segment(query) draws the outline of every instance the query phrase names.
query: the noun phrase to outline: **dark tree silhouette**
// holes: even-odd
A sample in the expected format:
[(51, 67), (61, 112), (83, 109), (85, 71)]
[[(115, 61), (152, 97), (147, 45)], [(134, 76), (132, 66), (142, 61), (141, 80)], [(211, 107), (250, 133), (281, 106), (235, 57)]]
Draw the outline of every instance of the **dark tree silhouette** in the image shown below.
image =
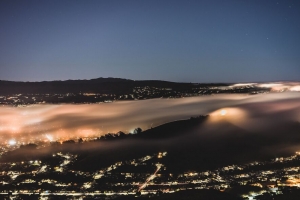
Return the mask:
[(142, 129), (139, 127), (133, 130), (135, 131), (133, 132), (134, 134), (138, 134), (142, 132)]

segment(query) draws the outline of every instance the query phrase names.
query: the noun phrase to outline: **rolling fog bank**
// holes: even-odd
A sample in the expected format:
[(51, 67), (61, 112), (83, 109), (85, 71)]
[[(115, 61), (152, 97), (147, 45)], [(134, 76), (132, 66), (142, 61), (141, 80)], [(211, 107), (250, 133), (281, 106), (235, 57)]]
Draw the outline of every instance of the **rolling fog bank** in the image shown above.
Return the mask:
[(227, 112), (226, 119), (238, 126), (249, 129), (262, 128), (273, 123), (273, 119), (269, 120), (260, 120), (266, 116), (270, 117), (280, 113), (275, 119), (300, 121), (300, 117), (297, 111), (300, 105), (300, 93), (273, 93), (271, 94), (249, 95), (220, 95), (174, 99), (156, 99), (137, 101), (122, 101), (110, 103), (77, 105), (72, 104), (52, 105), (36, 105), (25, 107), (12, 107), (4, 106), (0, 107), (0, 136), (3, 143), (7, 142), (12, 139), (18, 139), (19, 142), (35, 142), (35, 140), (43, 140), (47, 141), (64, 140), (81, 137), (100, 136), (109, 132), (114, 133), (121, 131), (126, 133), (131, 132), (137, 127), (141, 127), (144, 130), (172, 121), (199, 115), (208, 115), (217, 116), (213, 119), (218, 120), (220, 109), (227, 108)]
[[(130, 131), (129, 127), (140, 127), (144, 129), (151, 129), (139, 135), (133, 135), (124, 139), (118, 139), (111, 141), (88, 142), (81, 144), (71, 144), (26, 151), (18, 151), (3, 157), (2, 161), (7, 161), (15, 158), (30, 159), (45, 156), (55, 151), (67, 151), (82, 155), (73, 167), (87, 170), (99, 168), (121, 160), (131, 159), (160, 151), (168, 151), (167, 162), (171, 169), (178, 171), (188, 169), (209, 169), (229, 164), (236, 164), (261, 159), (267, 159), (289, 154), (300, 149), (300, 93), (272, 93), (274, 94), (251, 95), (221, 95), (179, 99), (158, 99), (141, 101), (119, 102), (95, 105), (42, 105), (21, 108), (7, 107), (1, 107), (10, 117), (5, 118), (1, 116), (2, 123), (6, 120), (22, 116), (24, 125), (19, 128), (28, 130), (31, 125), (25, 125), (35, 116), (39, 116), (40, 120), (31, 134), (39, 137), (45, 137), (45, 134), (51, 134), (55, 137), (65, 136), (60, 134), (70, 134), (70, 137), (82, 137), (83, 133), (77, 130), (99, 131), (99, 135), (109, 132)], [(175, 122), (169, 126), (163, 125), (164, 128), (151, 128), (163, 123), (196, 116), (201, 114), (209, 114), (207, 118), (196, 123), (185, 123)], [(28, 137), (30, 134), (24, 135), (20, 132), (8, 133), (2, 130), (2, 137), (11, 136)], [(100, 162), (95, 163), (95, 159)]]

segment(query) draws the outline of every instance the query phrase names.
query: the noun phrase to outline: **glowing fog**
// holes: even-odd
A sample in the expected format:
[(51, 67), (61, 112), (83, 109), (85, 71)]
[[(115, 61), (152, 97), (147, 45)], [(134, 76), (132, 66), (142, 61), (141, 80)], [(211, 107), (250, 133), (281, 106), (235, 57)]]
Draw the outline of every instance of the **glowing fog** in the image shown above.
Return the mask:
[(206, 125), (211, 125), (221, 120), (226, 120), (235, 125), (249, 130), (262, 129), (266, 126), (271, 126), (276, 120), (280, 121), (285, 120), (300, 121), (300, 92), (286, 92), (284, 93), (276, 93), (253, 95), (235, 95), (231, 94), (174, 99), (157, 99), (137, 101), (122, 101), (110, 103), (75, 105), (71, 104), (53, 105), (35, 105), (24, 107), (14, 107), (4, 106), (0, 107), (0, 138), (2, 143), (13, 145), (17, 143), (44, 141), (64, 140), (82, 137), (100, 136), (109, 132), (114, 133), (121, 131), (126, 133), (132, 132), (134, 128), (139, 127), (146, 129), (171, 121), (188, 118), (193, 116), (210, 114), (210, 118)]

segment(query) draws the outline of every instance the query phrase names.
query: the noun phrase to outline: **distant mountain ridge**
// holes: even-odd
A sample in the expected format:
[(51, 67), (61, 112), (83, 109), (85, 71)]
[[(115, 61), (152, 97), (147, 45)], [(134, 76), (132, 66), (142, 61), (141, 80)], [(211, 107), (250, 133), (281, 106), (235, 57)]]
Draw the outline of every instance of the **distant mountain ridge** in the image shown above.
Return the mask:
[[(5, 95), (22, 93), (35, 94), (44, 94), (67, 93), (94, 93), (127, 94), (132, 92), (133, 88), (138, 87), (143, 87), (148, 86), (150, 87), (175, 88), (178, 90), (189, 90), (196, 85), (192, 83), (180, 83), (172, 82), (157, 80), (138, 80), (136, 81), (128, 79), (116, 78), (110, 78), (99, 78), (87, 80), (66, 80), (62, 81), (58, 80), (52, 81), (30, 82), (10, 81), (0, 80), (0, 94)], [(228, 84), (217, 83), (213, 84), (199, 84), (204, 87), (207, 86), (227, 86)]]

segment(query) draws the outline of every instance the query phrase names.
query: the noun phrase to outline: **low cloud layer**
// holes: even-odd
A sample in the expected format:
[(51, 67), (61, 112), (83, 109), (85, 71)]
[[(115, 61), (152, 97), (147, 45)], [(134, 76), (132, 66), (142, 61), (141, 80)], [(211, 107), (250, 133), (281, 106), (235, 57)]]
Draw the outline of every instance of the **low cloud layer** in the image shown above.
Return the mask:
[[(81, 137), (99, 136), (111, 132), (123, 131), (127, 133), (132, 132), (134, 128), (140, 127), (144, 130), (171, 121), (188, 118), (192, 116), (203, 115), (209, 114), (211, 116), (206, 126), (209, 126), (224, 120), (228, 121), (236, 126), (249, 131), (258, 131), (267, 129), (277, 123), (285, 121), (300, 121), (300, 93), (296, 92), (287, 92), (283, 93), (276, 93), (253, 95), (235, 95), (231, 94), (174, 99), (155, 99), (139, 101), (122, 101), (110, 103), (79, 105), (66, 104), (58, 105), (36, 105), (25, 107), (12, 107), (4, 106), (0, 107), (0, 138), (2, 142), (7, 144), (11, 140), (15, 140), (20, 143), (25, 142), (29, 142), (59, 140), (63, 140)], [(220, 112), (226, 112), (225, 116)]]

